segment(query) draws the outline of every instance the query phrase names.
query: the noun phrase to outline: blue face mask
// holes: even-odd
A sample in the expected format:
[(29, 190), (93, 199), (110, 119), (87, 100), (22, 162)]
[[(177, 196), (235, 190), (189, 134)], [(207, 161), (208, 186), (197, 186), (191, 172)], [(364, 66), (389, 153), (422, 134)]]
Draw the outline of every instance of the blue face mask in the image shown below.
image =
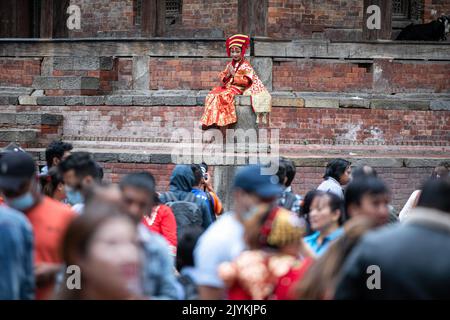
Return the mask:
[(80, 204), (84, 203), (84, 198), (80, 191), (75, 190), (72, 188), (66, 185), (65, 188), (66, 197), (67, 203), (68, 203), (73, 206), (73, 205)]
[(23, 195), (19, 197), (11, 199), (7, 198), (5, 199), (7, 204), (12, 208), (13, 208), (19, 211), (24, 211), (30, 208), (35, 204), (35, 200), (31, 192), (28, 192)]

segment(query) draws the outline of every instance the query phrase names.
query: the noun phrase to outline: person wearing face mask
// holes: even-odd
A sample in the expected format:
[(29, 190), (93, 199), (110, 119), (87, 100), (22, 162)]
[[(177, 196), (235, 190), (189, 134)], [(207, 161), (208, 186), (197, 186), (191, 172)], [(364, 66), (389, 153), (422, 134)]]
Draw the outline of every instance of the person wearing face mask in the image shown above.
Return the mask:
[(30, 155), (25, 152), (9, 152), (2, 155), (0, 159), (0, 189), (6, 204), (10, 207), (19, 211), (23, 212), (30, 222), (34, 231), (35, 245), (34, 268), (36, 283), (36, 299), (44, 299), (48, 298), (52, 292), (56, 275), (59, 271), (61, 267), (61, 261), (59, 244), (67, 226), (76, 214), (67, 206), (46, 196), (40, 194), (37, 172), (35, 163)]
[(88, 192), (96, 183), (100, 183), (102, 178), (102, 168), (95, 162), (90, 154), (86, 152), (75, 152), (61, 162), (58, 166), (63, 176), (67, 203), (71, 205), (74, 211), (81, 213), (84, 207), (84, 202), (85, 196)]
[(251, 95), (252, 107), (256, 114), (256, 121), (259, 122), (259, 115), (263, 116), (263, 122), (266, 122), (266, 116), (271, 110), (271, 96), (248, 61), (244, 57), (245, 53), (250, 43), (250, 39), (247, 35), (237, 34), (228, 38), (226, 42), (226, 49), (228, 57), (232, 57), (232, 59), (227, 65), (224, 71), (219, 74), (219, 79), (222, 85), (215, 88), (206, 96), (204, 112), (201, 119), (202, 129), (207, 129), (215, 125), (221, 128), (225, 128), (229, 125), (237, 122), (237, 118), (234, 101), (236, 95)]
[(274, 175), (262, 175), (262, 165), (250, 165), (240, 169), (235, 175), (232, 188), (234, 200), (234, 211), (223, 214), (221, 218), (211, 225), (200, 238), (194, 250), (194, 258), (195, 268), (193, 274), (194, 281), (198, 286), (200, 299), (215, 300), (225, 298), (225, 285), (218, 273), (218, 268), (221, 263), (234, 260), (246, 247), (244, 239), (244, 223), (257, 213), (258, 205), (266, 203), (272, 204), (281, 193), (282, 189), (278, 182), (278, 178)]

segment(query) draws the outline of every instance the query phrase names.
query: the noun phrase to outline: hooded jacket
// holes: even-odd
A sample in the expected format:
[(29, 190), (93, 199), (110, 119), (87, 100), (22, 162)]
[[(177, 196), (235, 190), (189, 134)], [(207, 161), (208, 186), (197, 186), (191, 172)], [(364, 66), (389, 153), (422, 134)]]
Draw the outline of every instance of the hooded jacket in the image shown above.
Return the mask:
[[(176, 165), (171, 175), (169, 189), (175, 196), (179, 201), (184, 201), (186, 197), (190, 194), (194, 184), (194, 176), (191, 167), (187, 165)], [(208, 207), (206, 203), (197, 197), (195, 201), (202, 213), (203, 221), (202, 227), (205, 229), (212, 223), (210, 212)], [(165, 203), (169, 201), (165, 194), (161, 194), (160, 199), (161, 203)]]

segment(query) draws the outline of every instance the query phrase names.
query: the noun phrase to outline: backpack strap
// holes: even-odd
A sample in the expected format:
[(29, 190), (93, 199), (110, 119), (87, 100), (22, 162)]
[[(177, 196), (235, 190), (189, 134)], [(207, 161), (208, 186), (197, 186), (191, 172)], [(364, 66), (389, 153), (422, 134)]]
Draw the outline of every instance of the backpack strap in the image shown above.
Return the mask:
[(286, 200), (284, 206), (286, 209), (291, 210), (292, 207), (296, 199), (296, 197), (292, 192), (288, 192), (286, 195)]
[(173, 202), (178, 201), (178, 200), (173, 192), (169, 191), (164, 193), (163, 194), (166, 199), (166, 202)]
[(207, 198), (208, 198), (212, 213), (216, 214), (215, 213), (214, 208), (214, 200), (212, 196), (209, 192), (205, 191)]
[(194, 202), (195, 204), (196, 200), (196, 196), (191, 192), (189, 192), (186, 196), (183, 201), (190, 202)]

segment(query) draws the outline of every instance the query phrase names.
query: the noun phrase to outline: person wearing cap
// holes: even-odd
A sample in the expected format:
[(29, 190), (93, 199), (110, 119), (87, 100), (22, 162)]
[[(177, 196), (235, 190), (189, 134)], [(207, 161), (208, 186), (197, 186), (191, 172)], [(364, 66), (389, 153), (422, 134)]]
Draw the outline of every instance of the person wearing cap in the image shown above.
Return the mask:
[(226, 66), (225, 70), (219, 74), (220, 86), (214, 88), (206, 97), (204, 112), (201, 118), (202, 128), (207, 129), (213, 125), (224, 128), (229, 125), (237, 122), (237, 118), (234, 101), (235, 95), (250, 95), (253, 109), (257, 116), (255, 121), (259, 122), (259, 115), (262, 114), (263, 118), (263, 122), (266, 122), (266, 116), (271, 110), (271, 96), (259, 78), (251, 65), (244, 57), (246, 50), (249, 47), (250, 39), (247, 35), (237, 34), (228, 38), (226, 42), (226, 49), (228, 57), (232, 57), (232, 59)]
[(48, 197), (40, 195), (36, 166), (31, 156), (25, 152), (7, 152), (2, 155), (0, 159), (0, 190), (4, 198), (6, 204), (10, 207), (24, 213), (33, 227), (35, 243), (35, 273), (37, 290), (36, 291), (36, 299), (45, 299), (49, 297), (53, 289), (55, 277), (61, 268), (61, 260), (59, 244), (67, 226), (75, 215), (73, 211), (67, 206)]
[(255, 208), (264, 203), (272, 204), (282, 192), (282, 189), (278, 182), (277, 176), (273, 175), (262, 175), (263, 166), (259, 165), (250, 165), (240, 169), (235, 175), (232, 187), (234, 202), (234, 211), (223, 214), (221, 218), (211, 225), (199, 239), (194, 252), (195, 268), (193, 274), (194, 280), (198, 286), (200, 299), (210, 299), (215, 300), (225, 298), (225, 286), (223, 280), (219, 277), (218, 270), (219, 265), (224, 262), (231, 261), (237, 257), (246, 247), (244, 239), (244, 228), (243, 224), (255, 214)]
[[(25, 150), (18, 145), (14, 143), (10, 143), (9, 145), (5, 147), (1, 150), (0, 156), (0, 158), (2, 154), (9, 152), (25, 152)], [(0, 196), (0, 205), (4, 203), (4, 200), (2, 196)]]

